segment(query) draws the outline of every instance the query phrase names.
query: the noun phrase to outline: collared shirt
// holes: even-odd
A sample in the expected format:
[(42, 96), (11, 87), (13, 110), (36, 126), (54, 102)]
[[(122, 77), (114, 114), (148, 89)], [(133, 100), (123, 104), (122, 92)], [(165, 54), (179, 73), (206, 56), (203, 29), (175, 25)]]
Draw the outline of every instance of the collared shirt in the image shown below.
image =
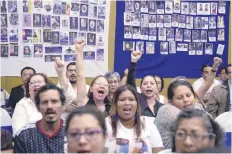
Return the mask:
[[(202, 76), (201, 78), (200, 78), (194, 82), (192, 86), (195, 92), (197, 92), (201, 86), (202, 86), (205, 81)], [(214, 80), (214, 81), (210, 88), (208, 90), (206, 94), (205, 95), (205, 96), (210, 95), (211, 92), (214, 87), (222, 83), (219, 83), (221, 82), (215, 79)]]
[(12, 117), (12, 124), (13, 132), (13, 136), (15, 136), (15, 135), (20, 129), (26, 125), (26, 124), (35, 122), (43, 118), (41, 114), (37, 109), (34, 102), (29, 98), (25, 97), (24, 97), (17, 103)]
[(156, 117), (159, 109), (162, 105), (165, 105), (161, 103), (158, 101), (157, 100), (153, 107), (154, 111), (154, 114), (147, 104), (142, 110), (142, 115), (145, 116), (152, 117)]
[(16, 135), (15, 138), (14, 153), (64, 153), (66, 150), (66, 140), (64, 128), (64, 124), (63, 120), (60, 120), (60, 125), (58, 129), (51, 135), (47, 134), (43, 129), (41, 126), (41, 121), (39, 121), (35, 123), (28, 124), (26, 125), (21, 129), (19, 131)]

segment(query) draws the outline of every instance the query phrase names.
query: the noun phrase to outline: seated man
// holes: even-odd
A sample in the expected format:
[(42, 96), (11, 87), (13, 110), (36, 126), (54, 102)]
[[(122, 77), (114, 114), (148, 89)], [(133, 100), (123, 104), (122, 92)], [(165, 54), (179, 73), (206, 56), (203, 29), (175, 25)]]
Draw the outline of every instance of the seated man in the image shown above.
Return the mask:
[(65, 101), (65, 97), (62, 89), (58, 88), (56, 85), (48, 84), (41, 88), (38, 92), (35, 97), (35, 103), (38, 110), (42, 115), (42, 119), (34, 123), (29, 124), (25, 125), (22, 129), (18, 131), (15, 137), (14, 153), (65, 153), (65, 143), (64, 139), (65, 139), (64, 123), (61, 116)]
[(28, 79), (31, 75), (36, 73), (36, 72), (33, 68), (29, 67), (26, 67), (21, 70), (21, 75), (23, 84), (16, 87), (12, 88), (8, 104), (9, 104), (10, 107), (14, 110), (14, 109), (16, 105), (16, 103), (17, 103), (24, 97), (26, 92), (25, 91), (25, 86)]
[(224, 84), (218, 85), (215, 87), (213, 89), (210, 96), (209, 97), (207, 105), (207, 111), (215, 118), (221, 114), (228, 111), (232, 111), (231, 99), (232, 95), (231, 90), (231, 74), (232, 76), (231, 69), (231, 65), (230, 63), (227, 67), (226, 72), (228, 78), (227, 80), (222, 83)]
[(227, 78), (226, 71), (226, 67), (222, 67), (220, 70), (219, 75), (220, 82), (223, 83)]
[[(201, 86), (205, 83), (206, 79), (209, 75), (211, 71), (216, 73), (217, 70), (213, 70), (211, 66), (209, 65), (203, 65), (201, 70), (202, 72), (202, 77), (195, 81), (192, 86), (193, 86), (194, 91), (197, 92)], [(214, 80), (210, 87), (206, 93), (203, 97), (204, 98), (201, 98), (206, 104), (208, 100), (208, 98), (212, 90), (216, 85), (220, 84), (220, 82), (218, 80), (214, 79)]]

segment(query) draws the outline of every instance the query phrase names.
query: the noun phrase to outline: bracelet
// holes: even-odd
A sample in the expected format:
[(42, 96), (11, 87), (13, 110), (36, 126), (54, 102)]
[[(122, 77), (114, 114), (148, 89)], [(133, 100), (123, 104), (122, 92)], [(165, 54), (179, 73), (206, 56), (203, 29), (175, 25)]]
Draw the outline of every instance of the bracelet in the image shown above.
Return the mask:
[(70, 106), (72, 106), (76, 107), (78, 105), (71, 103)]
[(215, 70), (211, 69), (211, 72), (217, 72), (217, 70)]

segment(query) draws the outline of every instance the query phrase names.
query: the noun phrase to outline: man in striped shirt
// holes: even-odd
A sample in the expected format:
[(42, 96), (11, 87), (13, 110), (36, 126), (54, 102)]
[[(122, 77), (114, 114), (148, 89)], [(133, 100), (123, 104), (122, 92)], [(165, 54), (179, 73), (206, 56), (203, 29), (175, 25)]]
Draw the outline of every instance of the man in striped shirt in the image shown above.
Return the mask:
[(65, 97), (62, 90), (55, 85), (47, 84), (39, 90), (35, 97), (35, 104), (37, 108), (42, 114), (42, 119), (34, 123), (26, 125), (16, 134), (15, 138), (14, 153), (65, 153), (65, 137), (64, 126), (63, 128), (64, 123), (61, 117), (63, 106), (65, 101)]

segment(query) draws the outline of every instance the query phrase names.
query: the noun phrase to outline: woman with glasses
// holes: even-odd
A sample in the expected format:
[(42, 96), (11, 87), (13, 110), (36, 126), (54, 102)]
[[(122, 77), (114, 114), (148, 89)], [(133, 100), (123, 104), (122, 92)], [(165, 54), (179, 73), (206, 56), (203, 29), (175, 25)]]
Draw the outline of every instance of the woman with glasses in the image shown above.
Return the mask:
[(219, 147), (223, 145), (224, 141), (223, 134), (223, 132), (219, 125), (212, 118), (209, 114), (204, 111), (200, 110), (196, 110), (190, 109), (184, 111), (179, 114), (176, 120), (173, 124), (171, 128), (172, 136), (172, 152), (181, 153), (196, 153), (209, 148)]
[(156, 153), (162, 150), (163, 145), (161, 137), (157, 129), (152, 120), (147, 117), (141, 117), (141, 110), (138, 101), (137, 93), (134, 87), (127, 85), (122, 86), (118, 87), (115, 93), (111, 110), (110, 117), (106, 118), (107, 135), (106, 148), (109, 153)]
[(91, 105), (96, 107), (101, 111), (103, 112), (105, 116), (107, 116), (111, 106), (109, 101), (107, 98), (109, 91), (109, 84), (107, 80), (104, 76), (100, 75), (94, 78), (90, 85), (89, 91), (87, 94), (86, 89), (86, 83), (84, 71), (83, 53), (83, 49), (85, 45), (85, 44), (83, 40), (77, 40), (75, 45), (77, 54), (76, 57), (76, 66), (77, 86), (77, 102), (78, 106), (80, 106)]
[(106, 137), (106, 128), (105, 121), (104, 117), (100, 111), (93, 107), (81, 107), (74, 109), (68, 116), (66, 120), (66, 126), (65, 130), (67, 135), (67, 152), (70, 153), (102, 153), (104, 152), (104, 148)]
[(40, 73), (36, 73), (36, 74), (31, 75), (26, 84), (26, 97), (22, 98), (16, 105), (12, 118), (13, 136), (25, 125), (29, 123), (35, 122), (41, 119), (42, 117), (41, 113), (36, 109), (35, 102), (34, 98), (39, 89), (46, 84), (51, 83), (45, 74)]

